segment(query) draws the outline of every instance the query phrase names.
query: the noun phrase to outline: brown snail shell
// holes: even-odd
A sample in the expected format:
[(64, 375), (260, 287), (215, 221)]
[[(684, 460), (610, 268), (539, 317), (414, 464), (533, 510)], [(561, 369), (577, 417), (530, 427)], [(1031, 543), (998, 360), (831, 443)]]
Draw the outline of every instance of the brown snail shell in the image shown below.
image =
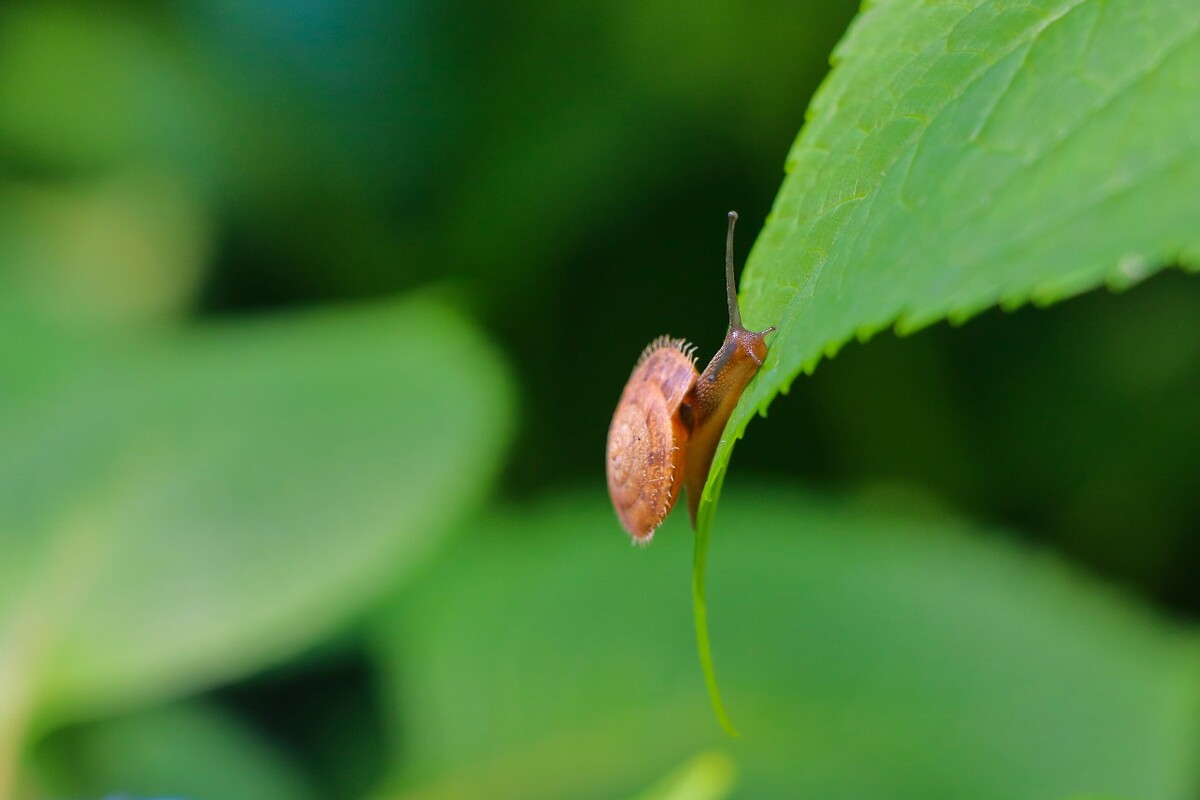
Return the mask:
[(742, 327), (733, 277), (732, 240), (736, 213), (730, 211), (726, 255), (727, 290), (731, 324), (724, 344), (702, 374), (696, 371), (692, 347), (683, 340), (662, 336), (652, 342), (643, 352), (624, 389), (609, 428), (607, 444), (607, 482), (611, 499), (621, 523), (637, 543), (647, 543), (674, 506), (683, 487), (687, 487), (689, 509), (694, 527), (699, 498), (724, 427), (743, 390), (766, 356), (765, 337), (774, 327), (755, 333)]
[(686, 448), (682, 445), (692, 436), (691, 411), (680, 412), (685, 400), (691, 393), (698, 377), (690, 347), (682, 339), (658, 338), (646, 348), (626, 385), (610, 426), (607, 445), (608, 462), (607, 477), (609, 492), (622, 525), (637, 539), (648, 539), (675, 505), (685, 468)]

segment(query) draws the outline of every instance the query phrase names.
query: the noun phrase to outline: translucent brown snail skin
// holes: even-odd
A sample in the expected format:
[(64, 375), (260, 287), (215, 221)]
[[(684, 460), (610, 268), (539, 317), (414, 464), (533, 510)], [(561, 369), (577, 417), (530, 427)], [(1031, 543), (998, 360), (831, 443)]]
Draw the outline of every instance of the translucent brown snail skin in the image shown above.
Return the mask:
[(774, 327), (756, 333), (743, 328), (736, 292), (733, 262), (733, 236), (737, 213), (730, 211), (726, 247), (726, 278), (729, 313), (729, 330), (721, 348), (701, 374), (695, 369), (694, 348), (683, 340), (663, 336), (654, 340), (643, 352), (624, 389), (610, 425), (607, 442), (607, 484), (613, 504), (621, 523), (637, 543), (646, 544), (672, 509), (682, 487), (686, 486), (693, 528), (701, 494), (720, 438), (740, 395), (768, 353), (764, 338)]

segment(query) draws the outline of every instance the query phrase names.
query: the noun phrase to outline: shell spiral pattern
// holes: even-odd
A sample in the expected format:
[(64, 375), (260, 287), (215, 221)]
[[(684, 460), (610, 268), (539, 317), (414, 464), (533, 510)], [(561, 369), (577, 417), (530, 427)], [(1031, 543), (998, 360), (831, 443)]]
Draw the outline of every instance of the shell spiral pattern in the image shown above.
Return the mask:
[(637, 543), (648, 543), (654, 532), (674, 506), (682, 487), (686, 442), (692, 433), (688, 410), (683, 406), (698, 377), (690, 347), (684, 340), (660, 337), (646, 349), (626, 385), (609, 428), (607, 446), (607, 483), (619, 520)]

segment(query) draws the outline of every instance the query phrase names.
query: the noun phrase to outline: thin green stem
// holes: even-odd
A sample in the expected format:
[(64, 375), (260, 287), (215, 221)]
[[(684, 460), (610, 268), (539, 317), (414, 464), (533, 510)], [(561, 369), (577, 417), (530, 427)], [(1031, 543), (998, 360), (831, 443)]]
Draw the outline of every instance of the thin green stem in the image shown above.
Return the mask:
[(708, 629), (706, 598), (706, 560), (711, 528), (711, 504), (706, 506), (702, 502), (696, 530), (693, 569), (693, 604), (696, 635), (700, 661), (712, 707), (721, 725), (730, 736), (735, 738), (740, 735), (730, 721), (722, 699), (715, 671)]

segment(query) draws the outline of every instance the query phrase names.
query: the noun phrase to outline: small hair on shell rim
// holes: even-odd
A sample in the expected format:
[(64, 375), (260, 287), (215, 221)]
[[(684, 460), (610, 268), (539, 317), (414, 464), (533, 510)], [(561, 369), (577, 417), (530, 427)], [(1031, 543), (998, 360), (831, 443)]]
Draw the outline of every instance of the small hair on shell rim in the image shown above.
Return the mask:
[(676, 338), (665, 334), (657, 337), (643, 349), (634, 367), (634, 371), (644, 363), (655, 351), (668, 348), (677, 350), (685, 356), (695, 364), (696, 360), (695, 354), (697, 346), (689, 342), (684, 338)]

